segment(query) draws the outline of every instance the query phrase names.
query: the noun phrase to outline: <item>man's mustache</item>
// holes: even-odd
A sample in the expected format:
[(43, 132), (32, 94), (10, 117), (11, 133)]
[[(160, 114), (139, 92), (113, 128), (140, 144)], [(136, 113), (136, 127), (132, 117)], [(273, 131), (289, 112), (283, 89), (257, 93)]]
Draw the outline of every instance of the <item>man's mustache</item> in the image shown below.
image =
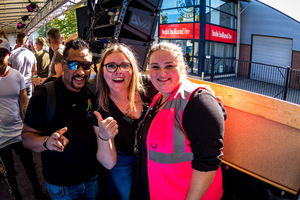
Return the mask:
[(76, 77), (87, 79), (87, 75), (75, 75), (71, 78), (73, 79), (78, 78)]

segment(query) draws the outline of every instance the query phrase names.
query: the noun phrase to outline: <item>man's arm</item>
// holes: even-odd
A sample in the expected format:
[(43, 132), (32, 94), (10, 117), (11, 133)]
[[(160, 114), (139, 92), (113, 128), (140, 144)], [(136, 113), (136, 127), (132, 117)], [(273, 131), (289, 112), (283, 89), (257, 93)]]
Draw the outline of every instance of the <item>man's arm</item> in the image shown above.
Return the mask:
[(27, 93), (26, 89), (22, 89), (24, 90), (20, 90), (19, 98), (20, 110), (20, 114), (22, 119), (24, 119), (27, 107), (28, 106), (28, 102), (29, 102), (27, 97)]
[[(22, 140), (24, 147), (36, 152), (41, 152), (47, 150), (62, 152), (63, 152), (65, 147), (68, 143), (69, 142), (67, 138), (62, 135), (67, 131), (67, 128), (65, 127), (53, 133), (49, 136), (41, 136), (42, 131), (37, 130), (30, 127), (25, 124), (23, 125), (22, 136)], [(46, 147), (45, 148), (43, 144), (45, 142)], [(47, 140), (45, 139), (48, 138)]]
[(185, 199), (188, 200), (200, 200), (203, 196), (209, 187), (213, 179), (216, 172), (217, 171), (212, 171), (204, 172), (198, 171), (194, 169), (193, 169), (191, 181), (189, 189)]
[(33, 64), (32, 69), (32, 76), (37, 74), (37, 65), (35, 64)]
[(76, 32), (74, 33), (67, 38), (64, 42), (64, 45), (71, 40), (73, 40), (77, 38), (78, 37), (78, 33)]
[(53, 77), (58, 77), (62, 76), (62, 63), (56, 63), (55, 65), (55, 69), (56, 75)]
[(2, 34), (4, 38), (8, 41), (9, 41), (9, 40), (4, 30), (2, 29), (0, 29), (0, 36)]

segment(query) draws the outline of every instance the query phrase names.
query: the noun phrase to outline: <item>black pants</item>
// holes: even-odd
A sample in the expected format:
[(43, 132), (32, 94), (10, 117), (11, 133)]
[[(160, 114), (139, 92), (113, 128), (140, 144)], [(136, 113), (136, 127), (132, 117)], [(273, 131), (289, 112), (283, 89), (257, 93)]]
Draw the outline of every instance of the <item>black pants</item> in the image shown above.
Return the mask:
[(35, 165), (33, 161), (32, 151), (28, 149), (27, 149), (23, 146), (22, 142), (17, 142), (0, 149), (0, 155), (5, 171), (4, 175), (7, 180), (10, 187), (12, 193), (15, 197), (17, 199), (22, 199), (19, 191), (18, 188), (16, 180), (17, 171), (15, 169), (12, 151), (13, 149), (15, 152), (19, 157), (24, 167), (26, 173), (31, 183), (34, 190), (36, 189), (40, 189), (41, 186), (40, 186), (36, 172)]

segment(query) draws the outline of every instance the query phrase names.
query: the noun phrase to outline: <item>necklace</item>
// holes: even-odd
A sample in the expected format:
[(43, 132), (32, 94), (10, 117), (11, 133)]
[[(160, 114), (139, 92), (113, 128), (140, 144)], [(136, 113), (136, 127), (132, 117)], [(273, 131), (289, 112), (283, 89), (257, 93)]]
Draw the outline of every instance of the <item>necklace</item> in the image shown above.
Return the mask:
[[(155, 108), (155, 112), (158, 112), (163, 105), (165, 104), (168, 99), (166, 99), (163, 103), (162, 101), (163, 97), (161, 95), (161, 99), (160, 97), (158, 104)], [(161, 102), (162, 102), (162, 103), (161, 104)]]
[[(154, 114), (155, 113), (158, 112), (161, 107), (165, 104), (168, 99), (167, 99), (162, 103), (161, 103), (163, 98), (162, 95), (161, 97), (158, 101), (157, 104), (159, 105), (155, 106), (155, 109), (154, 111), (153, 109), (154, 107), (149, 106), (145, 114), (145, 115), (142, 120), (138, 123), (138, 127), (135, 131), (135, 139), (134, 150), (134, 154), (137, 154), (139, 151), (138, 138), (138, 134), (142, 124), (144, 123), (149, 113), (153, 110)], [(139, 137), (141, 137), (140, 135)]]
[(130, 108), (127, 108), (125, 112), (125, 114), (123, 118), (128, 124), (133, 124), (134, 120), (130, 117), (128, 115), (129, 111), (127, 110)]

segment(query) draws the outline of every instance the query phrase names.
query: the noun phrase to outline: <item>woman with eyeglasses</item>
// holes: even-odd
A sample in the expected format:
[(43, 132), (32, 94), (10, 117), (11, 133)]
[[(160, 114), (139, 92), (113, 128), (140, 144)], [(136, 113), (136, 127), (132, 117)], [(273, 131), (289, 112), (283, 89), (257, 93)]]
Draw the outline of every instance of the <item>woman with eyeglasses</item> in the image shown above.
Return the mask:
[[(123, 44), (113, 44), (103, 51), (100, 60), (100, 69), (98, 69), (97, 78), (98, 103), (99, 111), (103, 118), (111, 117), (117, 121), (119, 131), (114, 140), (117, 152), (117, 164), (109, 172), (119, 192), (121, 200), (128, 200), (130, 192), (132, 177), (132, 169), (134, 161), (134, 153), (135, 131), (138, 125), (138, 122), (143, 118), (145, 109), (147, 109), (146, 104), (150, 102), (150, 97), (154, 95), (156, 91), (153, 86), (149, 88), (143, 88), (143, 78), (139, 73), (137, 61), (134, 54), (130, 48)], [(150, 83), (150, 80), (144, 79), (144, 83)]]

